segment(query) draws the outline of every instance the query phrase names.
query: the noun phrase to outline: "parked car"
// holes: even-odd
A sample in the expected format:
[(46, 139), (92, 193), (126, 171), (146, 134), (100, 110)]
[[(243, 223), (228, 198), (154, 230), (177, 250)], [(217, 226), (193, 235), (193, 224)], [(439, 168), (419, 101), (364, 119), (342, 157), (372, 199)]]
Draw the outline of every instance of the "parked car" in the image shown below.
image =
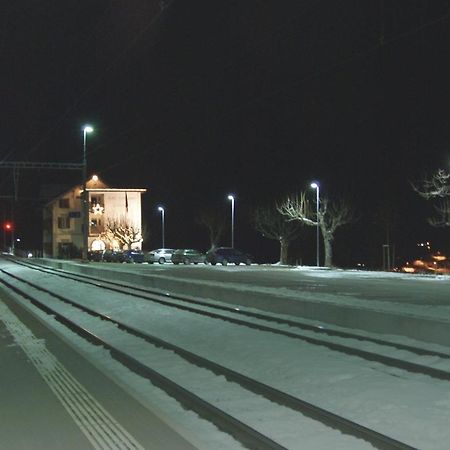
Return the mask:
[(144, 260), (149, 263), (151, 264), (156, 263), (163, 264), (167, 262), (171, 262), (172, 260), (172, 254), (173, 254), (175, 250), (173, 249), (166, 248), (162, 248), (160, 249), (156, 249), (149, 252), (145, 254)]
[(123, 252), (118, 250), (105, 250), (103, 254), (103, 261), (108, 262), (125, 262), (125, 256)]
[(93, 251), (88, 251), (88, 260), (91, 261), (98, 262), (103, 260), (103, 255), (104, 251), (102, 250), (95, 250)]
[(209, 251), (206, 255), (206, 262), (214, 265), (219, 264), (226, 265), (230, 263), (238, 265), (242, 263), (249, 265), (254, 261), (253, 256), (236, 249), (229, 247), (220, 247)]
[(197, 250), (193, 249), (176, 249), (172, 255), (172, 262), (176, 265), (181, 263), (185, 264), (189, 264), (191, 263), (195, 264), (202, 263), (206, 263), (205, 258), (205, 254)]
[(141, 250), (131, 249), (133, 250), (128, 250), (124, 252), (123, 251), (124, 257), (124, 261), (128, 263), (143, 263), (144, 261), (144, 254)]

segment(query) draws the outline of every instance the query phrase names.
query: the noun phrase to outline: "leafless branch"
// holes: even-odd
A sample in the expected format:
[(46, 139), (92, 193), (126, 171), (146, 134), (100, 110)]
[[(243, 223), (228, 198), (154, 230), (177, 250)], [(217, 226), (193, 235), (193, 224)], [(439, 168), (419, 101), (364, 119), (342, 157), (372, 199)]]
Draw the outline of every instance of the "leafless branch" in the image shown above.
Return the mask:
[(295, 221), (300, 221), (306, 225), (315, 226), (317, 225), (317, 220), (315, 221), (309, 217), (310, 213), (309, 203), (306, 199), (306, 195), (303, 191), (302, 193), (289, 195), (285, 200), (277, 205), (277, 209), (280, 213), (288, 218), (288, 220)]
[(205, 227), (208, 231), (210, 242), (210, 249), (216, 248), (224, 232), (225, 228), (225, 222), (223, 216), (219, 213), (213, 210), (208, 210), (200, 213), (197, 219), (197, 223)]
[(99, 236), (103, 239), (107, 241), (112, 245), (113, 241), (118, 241), (122, 247), (127, 246), (131, 249), (131, 244), (136, 243), (142, 242), (142, 233), (140, 229), (134, 225), (129, 222), (126, 217), (121, 217), (117, 218), (110, 218), (106, 221), (105, 226), (105, 231)]
[(331, 202), (326, 198), (321, 199), (318, 210), (314, 211), (310, 208), (306, 198), (306, 193), (304, 192), (299, 195), (290, 195), (282, 203), (277, 206), (278, 211), (282, 214), (288, 217), (289, 220), (295, 220), (310, 226), (315, 226), (319, 225), (323, 238), (325, 250), (325, 266), (332, 266), (333, 252), (332, 245), (335, 233), (338, 228), (355, 220), (355, 214), (349, 204), (343, 199)]
[(417, 185), (413, 184), (413, 188), (418, 194), (427, 199), (436, 198), (444, 198), (450, 196), (450, 172), (448, 172), (443, 169), (439, 169), (437, 172), (430, 177), (424, 179)]
[(281, 213), (280, 212), (277, 207), (265, 207), (263, 208), (257, 208), (253, 215), (253, 220), (255, 228), (265, 237), (279, 241), (284, 240), (290, 242), (298, 236), (302, 224), (297, 221), (291, 220)]
[(450, 199), (442, 199), (439, 204), (434, 206), (438, 216), (428, 219), (428, 221), (432, 226), (437, 227), (446, 227), (450, 226)]

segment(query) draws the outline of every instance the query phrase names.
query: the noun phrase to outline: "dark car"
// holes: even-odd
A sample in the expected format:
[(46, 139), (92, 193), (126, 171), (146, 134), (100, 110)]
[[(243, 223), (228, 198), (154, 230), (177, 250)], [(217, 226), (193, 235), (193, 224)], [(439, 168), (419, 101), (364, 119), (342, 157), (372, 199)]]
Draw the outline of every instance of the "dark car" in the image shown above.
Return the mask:
[(95, 250), (93, 251), (88, 251), (88, 260), (91, 261), (98, 262), (103, 260), (103, 256), (104, 252), (103, 250)]
[(229, 247), (220, 247), (210, 251), (206, 253), (206, 262), (214, 265), (219, 264), (226, 265), (229, 263), (238, 265), (242, 263), (248, 265), (250, 265), (254, 260), (253, 256), (236, 249)]
[(150, 264), (158, 262), (159, 264), (163, 264), (167, 262), (171, 262), (172, 258), (172, 255), (175, 250), (173, 249), (166, 248), (162, 248), (160, 249), (156, 249), (149, 252), (145, 254), (144, 260)]
[(105, 250), (103, 254), (103, 261), (108, 262), (125, 262), (126, 258), (123, 252), (118, 250)]
[(176, 249), (172, 255), (172, 263), (176, 265), (181, 263), (185, 264), (189, 264), (191, 263), (195, 264), (202, 263), (206, 263), (205, 258), (205, 254), (197, 250), (193, 249)]
[(134, 250), (128, 250), (123, 252), (124, 258), (124, 262), (131, 263), (143, 263), (144, 261), (144, 253), (138, 250), (132, 249)]

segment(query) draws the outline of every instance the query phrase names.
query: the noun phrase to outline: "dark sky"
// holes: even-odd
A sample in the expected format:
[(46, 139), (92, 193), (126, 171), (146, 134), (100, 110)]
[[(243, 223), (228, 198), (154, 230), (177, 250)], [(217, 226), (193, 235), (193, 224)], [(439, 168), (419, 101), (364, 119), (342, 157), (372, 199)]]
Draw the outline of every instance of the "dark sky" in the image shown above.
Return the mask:
[[(159, 246), (160, 226), (156, 205), (166, 206), (167, 244), (176, 247), (187, 246), (208, 247), (207, 235), (194, 220), (205, 208), (217, 208), (229, 219), (230, 205), (225, 196), (236, 193), (236, 245), (272, 261), (276, 260), (277, 244), (261, 238), (250, 226), (249, 213), (256, 205), (272, 203), (282, 195), (307, 189), (312, 179), (320, 181), (323, 196), (345, 195), (359, 212), (359, 221), (336, 236), (336, 262), (349, 265), (359, 262), (375, 265), (379, 261), (387, 223), (399, 254), (407, 254), (419, 240), (431, 240), (435, 247), (448, 248), (448, 232), (431, 228), (425, 223), (431, 207), (413, 193), (410, 182), (450, 163), (450, 3), (438, 0), (363, 1), (249, 1), (241, 2), (121, 0), (20, 0), (0, 5), (1, 159), (15, 161), (82, 162), (82, 125), (88, 121), (96, 130), (88, 139), (89, 173), (96, 173), (112, 186), (149, 188), (143, 200), (144, 218), (151, 232), (148, 248)], [(75, 173), (22, 171), (19, 180), (19, 201), (16, 205), (16, 229), (33, 245), (40, 245), (38, 222), (31, 232), (28, 218), (39, 213), (39, 203), (34, 200), (44, 182), (79, 182)], [(312, 263), (314, 256), (314, 230), (308, 229), (295, 247), (293, 256)], [(2, 170), (0, 195), (11, 195), (12, 183), (10, 171)], [(1, 201), (5, 216), (9, 215), (9, 202)]]

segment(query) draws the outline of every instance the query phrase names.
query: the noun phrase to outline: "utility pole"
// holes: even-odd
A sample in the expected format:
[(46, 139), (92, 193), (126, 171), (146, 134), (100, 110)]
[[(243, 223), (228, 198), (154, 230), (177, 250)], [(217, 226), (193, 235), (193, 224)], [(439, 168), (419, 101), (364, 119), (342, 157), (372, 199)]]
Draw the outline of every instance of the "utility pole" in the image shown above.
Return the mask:
[[(0, 169), (4, 168), (13, 170), (13, 190), (14, 188), (13, 196), (3, 197), (11, 199), (11, 218), (13, 225), (11, 232), (11, 250), (14, 254), (15, 246), (15, 239), (14, 228), (16, 224), (14, 222), (14, 207), (15, 203), (18, 199), (18, 191), (19, 169), (29, 169), (40, 170), (44, 169), (59, 170), (83, 170), (84, 164), (74, 163), (39, 162), (13, 161), (2, 161), (0, 164)], [(5, 233), (4, 229), (4, 246), (6, 246)]]

